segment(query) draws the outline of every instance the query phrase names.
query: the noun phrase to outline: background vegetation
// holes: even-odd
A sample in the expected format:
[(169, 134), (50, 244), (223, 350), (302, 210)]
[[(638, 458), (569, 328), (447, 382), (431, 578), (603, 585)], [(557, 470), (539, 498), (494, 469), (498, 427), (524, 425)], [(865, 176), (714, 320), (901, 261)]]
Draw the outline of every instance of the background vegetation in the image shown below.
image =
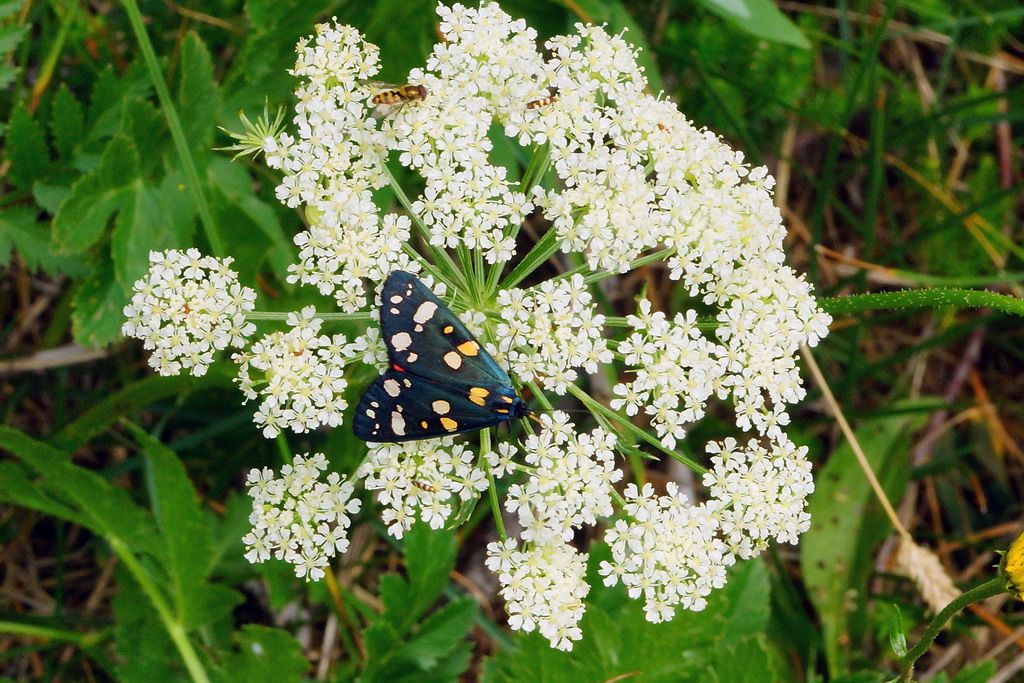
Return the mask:
[[(273, 200), (274, 175), (258, 163), (234, 162), (213, 148), (231, 143), (217, 128), (240, 129), (238, 114), (291, 103), (293, 45), (331, 15), (362, 29), (383, 50), (384, 78), (399, 82), (437, 40), (432, 0), (145, 2), (133, 25), (133, 3), (16, 0), (0, 3), (0, 115), (3, 137), (0, 221), (0, 502), (0, 673), (16, 679), (72, 680), (366, 680), (721, 680), (884, 680), (897, 669), (890, 637), (920, 633), (929, 616), (913, 582), (894, 573), (891, 528), (813, 387), (793, 433), (812, 448), (818, 488), (811, 501), (814, 524), (800, 544), (740, 566), (704, 612), (652, 627), (620, 590), (594, 588), (584, 623), (585, 638), (571, 655), (551, 651), (541, 638), (509, 635), (481, 556), (491, 529), (472, 524), (455, 534), (413, 532), (400, 546), (387, 537), (370, 504), (354, 525), (352, 547), (328, 582), (306, 585), (281, 564), (247, 565), (240, 550), (249, 504), (239, 485), (249, 467), (279, 464), (281, 454), (254, 427), (225, 366), (200, 379), (151, 377), (137, 344), (122, 343), (120, 311), (150, 249), (208, 245), (202, 225), (215, 222), (244, 279), (279, 311), (318, 301), (282, 280), (301, 218)], [(1024, 11), (1016, 0), (943, 0), (808, 2), (757, 0), (501, 0), (547, 37), (581, 20), (604, 22), (644, 48), (653, 89), (663, 88), (691, 118), (723, 135), (778, 178), (777, 198), (790, 228), (789, 258), (828, 297), (903, 289), (954, 288), (1020, 294), (1024, 273), (1020, 246)], [(816, 356), (906, 526), (964, 590), (992, 577), (997, 555), (1022, 528), (1024, 367), (1020, 317), (944, 293), (909, 302), (897, 296), (825, 302), (837, 319)], [(1003, 596), (960, 615), (921, 662), (920, 675), (958, 681), (1009, 680), (1024, 664), (1024, 613)], [(366, 450), (346, 428), (288, 440), (293, 451), (324, 450), (340, 471), (351, 472)], [(645, 269), (618, 282), (626, 300), (644, 283), (666, 309), (676, 296), (663, 272)], [(172, 137), (163, 102), (174, 102), (183, 136)], [(729, 425), (706, 420), (696, 439), (724, 434)], [(646, 476), (657, 483), (674, 474), (655, 467)], [(152, 71), (162, 74), (169, 90), (155, 88)]]

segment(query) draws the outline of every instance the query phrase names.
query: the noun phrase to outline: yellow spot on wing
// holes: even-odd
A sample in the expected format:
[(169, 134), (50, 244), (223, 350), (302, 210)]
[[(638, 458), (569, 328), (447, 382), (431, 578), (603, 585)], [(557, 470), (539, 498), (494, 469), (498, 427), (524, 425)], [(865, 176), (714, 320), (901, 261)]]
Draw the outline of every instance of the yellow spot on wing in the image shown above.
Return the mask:
[(446, 417), (441, 417), (440, 421), (443, 428), (448, 431), (455, 431), (458, 427), (458, 423), (454, 420)]
[(469, 392), (468, 397), (470, 401), (481, 407), (485, 406), (487, 397), (490, 393), (487, 389), (480, 387), (472, 387)]
[(428, 427), (428, 422), (424, 420), (425, 421), (421, 421), (421, 426), (425, 431)]
[(443, 328), (443, 332), (446, 334), (450, 334), (454, 331), (454, 327), (450, 325), (448, 325)]
[(459, 352), (466, 356), (477, 356), (479, 349), (477, 342), (470, 340), (458, 345), (457, 348)]

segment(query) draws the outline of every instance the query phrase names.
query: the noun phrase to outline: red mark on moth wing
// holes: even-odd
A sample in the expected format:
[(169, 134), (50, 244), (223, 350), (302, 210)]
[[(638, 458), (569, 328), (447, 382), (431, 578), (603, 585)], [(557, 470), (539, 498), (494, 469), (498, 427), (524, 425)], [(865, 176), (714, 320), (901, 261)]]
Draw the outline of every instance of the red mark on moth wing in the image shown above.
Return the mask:
[(405, 369), (397, 364), (393, 364), (392, 366), (395, 371), (401, 372), (405, 372)]

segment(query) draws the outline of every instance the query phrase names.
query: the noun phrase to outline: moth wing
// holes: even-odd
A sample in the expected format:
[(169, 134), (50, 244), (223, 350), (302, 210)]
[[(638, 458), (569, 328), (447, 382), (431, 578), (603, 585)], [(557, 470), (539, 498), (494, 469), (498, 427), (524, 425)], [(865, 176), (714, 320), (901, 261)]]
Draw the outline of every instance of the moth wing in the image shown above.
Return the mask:
[(411, 373), (439, 383), (457, 382), (469, 385), (498, 385), (510, 387), (511, 381), (508, 375), (476, 340), (459, 319), (439, 298), (416, 277), (404, 271), (393, 271), (383, 286), (380, 316), (381, 327), (391, 363)]
[(469, 399), (471, 387), (452, 383), (437, 383), (410, 373), (390, 369), (376, 379), (363, 396), (356, 410), (353, 427), (356, 437), (371, 442), (399, 442), (452, 435), (486, 428), (507, 420), (507, 416), (499, 415), (473, 402)]

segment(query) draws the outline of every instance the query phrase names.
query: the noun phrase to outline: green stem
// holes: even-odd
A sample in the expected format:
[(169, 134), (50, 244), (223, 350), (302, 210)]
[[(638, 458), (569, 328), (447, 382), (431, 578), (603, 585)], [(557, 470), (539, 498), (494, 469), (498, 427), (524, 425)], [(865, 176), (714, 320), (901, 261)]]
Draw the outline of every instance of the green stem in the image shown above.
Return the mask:
[(549, 228), (547, 232), (538, 240), (508, 276), (499, 284), (499, 289), (509, 289), (517, 285), (527, 277), (558, 250), (559, 244), (557, 233), (553, 228)]
[(849, 315), (872, 310), (912, 309), (917, 308), (935, 308), (947, 306), (980, 308), (986, 307), (1024, 317), (1024, 300), (1014, 297), (987, 291), (956, 289), (924, 289), (922, 290), (907, 290), (819, 299), (818, 303), (824, 310), (833, 315)]
[(71, 643), (83, 649), (94, 647), (111, 636), (112, 629), (105, 629), (97, 631), (83, 633), (33, 624), (14, 621), (0, 621), (0, 633), (5, 633), (34, 638), (38, 638), (47, 641), (55, 641)]
[[(314, 317), (327, 321), (368, 321), (373, 318), (370, 312), (341, 313), (333, 312), (317, 312)], [(259, 311), (252, 311), (245, 313), (246, 320), (261, 321), (285, 321), (290, 314), (289, 312)]]
[(962, 594), (952, 601), (941, 611), (935, 616), (918, 642), (903, 658), (901, 674), (898, 680), (902, 683), (911, 683), (915, 662), (927, 651), (944, 626), (954, 615), (967, 606), (1006, 591), (1006, 578), (1000, 575)]
[(460, 289), (457, 285), (455, 278), (458, 276), (465, 291), (469, 291), (468, 284), (464, 277), (459, 277), (461, 272), (443, 247), (439, 249), (430, 244), (430, 231), (417, 213), (413, 210), (411, 202), (389, 167), (385, 162), (380, 165), (388, 178), (390, 186), (396, 197), (418, 230), (424, 242), (426, 248), (433, 258), (434, 264), (439, 265), (443, 263), (448, 270), (449, 276), (445, 276), (437, 270), (431, 270), (433, 274), (454, 289)]
[(121, 539), (115, 536), (107, 536), (106, 540), (112, 549), (150, 600), (183, 660), (192, 680), (198, 683), (209, 683), (210, 680), (182, 624), (176, 620), (160, 591), (148, 573), (128, 547)]
[(569, 392), (586, 406), (590, 410), (612, 420), (623, 427), (637, 437), (696, 472), (700, 474), (705, 474), (708, 470), (688, 456), (668, 448), (662, 444), (660, 440), (638, 427), (625, 417), (617, 412), (606, 407), (585, 393), (579, 386), (569, 384)]
[[(588, 265), (584, 263), (554, 277), (553, 280), (562, 280), (577, 274), (583, 274), (585, 283), (590, 284), (621, 274), (617, 271), (592, 271)], [(676, 248), (667, 248), (639, 257), (630, 263), (624, 272), (628, 272), (639, 267), (664, 260), (676, 252)]]
[(223, 256), (225, 252), (213, 215), (203, 193), (198, 172), (179, 118), (162, 73), (155, 53), (145, 28), (136, 0), (123, 0), (124, 6), (141, 51), (166, 119), (184, 174), (202, 223), (207, 240), (214, 255)]
[[(490, 467), (486, 462), (484, 464), (487, 474), (489, 485), (489, 499), (496, 528), (500, 538), (503, 542), (507, 539), (507, 535), (504, 525), (497, 490), (496, 482)], [(480, 432), (480, 450), (481, 454), (490, 452), (491, 448), (491, 436), (489, 428)]]

